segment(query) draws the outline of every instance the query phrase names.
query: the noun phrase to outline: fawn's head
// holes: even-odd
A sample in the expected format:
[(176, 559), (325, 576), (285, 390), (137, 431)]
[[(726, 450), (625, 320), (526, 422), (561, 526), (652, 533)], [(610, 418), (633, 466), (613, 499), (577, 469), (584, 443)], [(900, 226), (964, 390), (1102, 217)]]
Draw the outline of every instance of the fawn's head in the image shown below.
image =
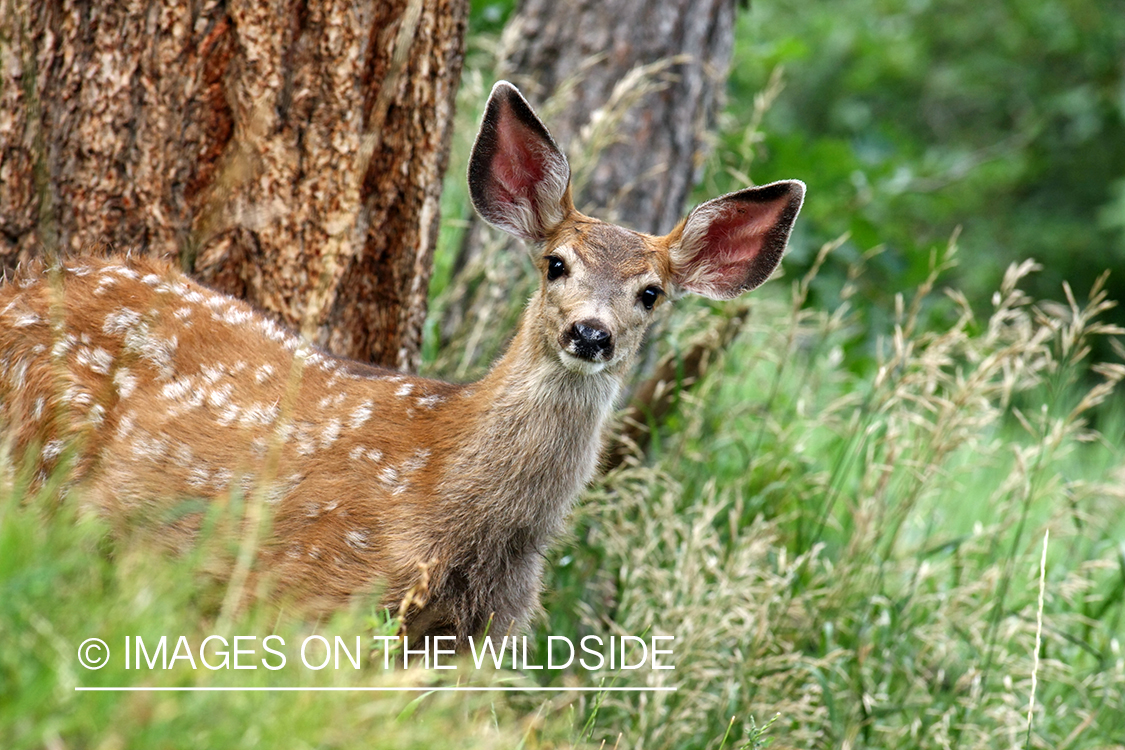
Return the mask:
[(655, 310), (667, 297), (689, 292), (715, 299), (729, 299), (760, 286), (779, 264), (806, 190), (800, 181), (782, 181), (738, 191), (702, 204), (665, 237), (654, 237), (587, 217), (576, 210), (571, 197), (569, 164), (540, 120), (515, 87), (501, 80), (493, 88), (471, 156), (468, 177), (473, 205), (486, 222), (536, 246), (542, 282), (530, 305), (544, 343), (570, 371), (591, 374), (633, 359)]

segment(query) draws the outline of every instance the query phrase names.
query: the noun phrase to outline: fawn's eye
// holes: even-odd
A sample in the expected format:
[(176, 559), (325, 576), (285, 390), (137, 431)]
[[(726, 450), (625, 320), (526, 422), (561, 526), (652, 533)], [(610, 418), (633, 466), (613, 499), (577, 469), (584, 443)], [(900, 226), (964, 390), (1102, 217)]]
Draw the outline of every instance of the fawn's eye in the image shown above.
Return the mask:
[(647, 310), (651, 310), (660, 296), (664, 293), (659, 287), (653, 286), (649, 286), (640, 293), (639, 298), (640, 301)]
[(562, 259), (556, 256), (551, 255), (546, 258), (548, 263), (547, 276), (548, 281), (553, 281), (567, 274), (567, 270), (566, 265)]

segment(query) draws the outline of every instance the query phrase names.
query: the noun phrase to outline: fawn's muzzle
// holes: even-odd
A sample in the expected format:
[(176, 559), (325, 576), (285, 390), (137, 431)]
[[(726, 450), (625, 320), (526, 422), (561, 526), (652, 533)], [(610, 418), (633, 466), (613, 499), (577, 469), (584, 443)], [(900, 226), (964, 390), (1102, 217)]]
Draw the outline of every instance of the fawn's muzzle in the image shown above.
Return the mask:
[(578, 357), (590, 361), (606, 361), (612, 357), (614, 344), (611, 333), (605, 329), (605, 324), (597, 320), (584, 320), (574, 324), (567, 335), (566, 350)]

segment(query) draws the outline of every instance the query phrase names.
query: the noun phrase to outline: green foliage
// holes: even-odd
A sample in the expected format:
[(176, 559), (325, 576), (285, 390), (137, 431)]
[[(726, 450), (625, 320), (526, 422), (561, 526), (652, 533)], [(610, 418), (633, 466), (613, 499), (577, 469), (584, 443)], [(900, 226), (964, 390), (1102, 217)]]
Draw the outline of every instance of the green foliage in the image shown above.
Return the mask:
[[(951, 280), (981, 310), (1008, 264), (1033, 257), (1045, 267), (1028, 288), (1037, 297), (1059, 298), (1064, 279), (1080, 290), (1088, 289), (1103, 270), (1111, 268), (1110, 297), (1125, 299), (1125, 215), (1121, 197), (1125, 178), (1125, 3), (1120, 0), (912, 0), (839, 0), (797, 4), (758, 1), (740, 15), (728, 104), (716, 162), (702, 192), (740, 188), (748, 175), (759, 183), (788, 176), (806, 179), (810, 189), (791, 263), (810, 262), (813, 248), (848, 231), (850, 238), (839, 255), (837, 274), (823, 274), (821, 283), (831, 287), (849, 263), (877, 244), (885, 246), (859, 293), (871, 304), (876, 331), (887, 322), (877, 310), (890, 308), (892, 294), (917, 284), (925, 276), (929, 253), (960, 227), (963, 265)], [(746, 141), (753, 98), (767, 86), (772, 75), (780, 75), (783, 88), (764, 120), (762, 141)]]

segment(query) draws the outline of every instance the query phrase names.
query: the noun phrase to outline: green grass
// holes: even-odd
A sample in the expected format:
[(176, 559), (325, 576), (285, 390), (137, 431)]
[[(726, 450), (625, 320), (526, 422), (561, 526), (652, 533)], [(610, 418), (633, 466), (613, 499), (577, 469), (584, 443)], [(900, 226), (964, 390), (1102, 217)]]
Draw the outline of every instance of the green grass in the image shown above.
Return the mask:
[[(966, 308), (948, 329), (919, 330), (906, 303), (873, 376), (858, 376), (846, 370), (839, 352), (852, 331), (849, 313), (788, 308), (770, 297), (754, 306), (749, 327), (725, 355), (725, 364), (686, 397), (655, 455), (606, 479), (591, 495), (581, 517), (578, 552), (565, 550), (568, 565), (557, 570), (551, 628), (574, 627), (572, 610), (582, 611), (581, 624), (594, 630), (657, 631), (677, 634), (677, 693), (654, 700), (608, 700), (601, 711), (607, 742), (620, 731), (641, 747), (712, 747), (732, 720), (736, 729), (778, 715), (769, 733), (786, 747), (1113, 747), (1125, 742), (1125, 669), (1120, 644), (1125, 578), (1125, 464), (1121, 442), (1120, 366), (1098, 369), (1103, 375), (1087, 381), (1084, 351), (1101, 329), (1096, 317), (1106, 308), (1097, 289), (1086, 306), (1033, 305), (1017, 288), (1026, 267), (1012, 270), (988, 320), (975, 321)], [(1050, 528), (1036, 703), (1027, 737), (1042, 542)], [(1106, 433), (1095, 433), (1087, 424), (1095, 409)]]
[[(173, 559), (109, 539), (108, 529), (95, 519), (78, 519), (69, 500), (59, 512), (47, 512), (44, 501), (8, 487), (0, 498), (0, 731), (4, 748), (75, 747), (107, 748), (210, 747), (514, 747), (529, 738), (564, 734), (557, 716), (547, 711), (534, 725), (502, 695), (430, 693), (166, 692), (75, 692), (75, 686), (196, 687), (231, 686), (426, 686), (440, 683), (439, 674), (384, 671), (381, 656), (365, 663), (362, 670), (328, 668), (322, 671), (299, 668), (297, 643), (311, 633), (367, 638), (380, 631), (380, 619), (369, 609), (341, 613), (330, 621), (311, 623), (279, 614), (273, 607), (256, 607), (237, 615), (226, 629), (216, 623), (216, 606), (223, 588), (203, 573), (200, 554)], [(180, 634), (197, 649), (204, 636), (258, 635), (258, 641), (244, 642), (256, 652), (239, 663), (259, 665), (253, 670), (190, 668), (185, 660), (168, 670), (124, 669), (124, 639), (142, 637), (150, 647), (167, 634), (170, 655)], [(76, 656), (80, 642), (98, 636), (115, 652), (106, 666), (96, 671), (83, 670)], [(262, 637), (273, 632), (286, 640), (287, 667), (277, 671), (266, 670), (259, 660), (270, 656), (260, 646)], [(212, 666), (223, 662), (216, 649), (207, 650)]]

